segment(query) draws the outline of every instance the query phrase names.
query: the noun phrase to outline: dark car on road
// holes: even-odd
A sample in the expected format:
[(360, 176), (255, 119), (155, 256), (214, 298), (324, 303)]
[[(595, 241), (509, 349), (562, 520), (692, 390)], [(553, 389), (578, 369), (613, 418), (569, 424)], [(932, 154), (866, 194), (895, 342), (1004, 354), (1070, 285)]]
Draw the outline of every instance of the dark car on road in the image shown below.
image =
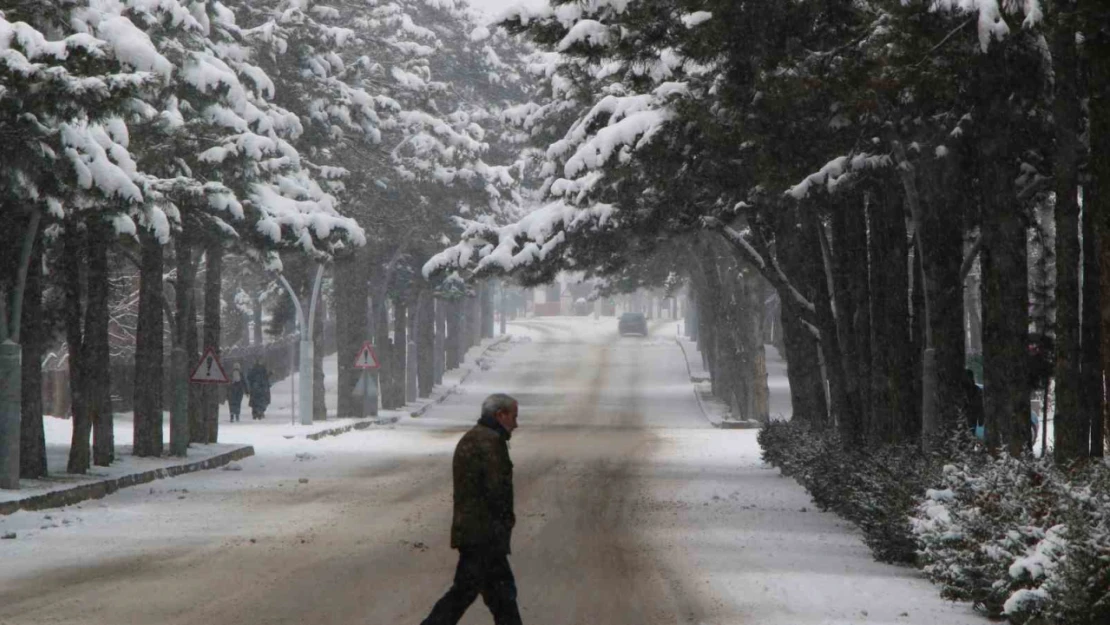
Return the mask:
[(636, 333), (645, 336), (648, 334), (646, 319), (644, 313), (631, 312), (621, 314), (618, 324), (619, 335), (623, 335)]

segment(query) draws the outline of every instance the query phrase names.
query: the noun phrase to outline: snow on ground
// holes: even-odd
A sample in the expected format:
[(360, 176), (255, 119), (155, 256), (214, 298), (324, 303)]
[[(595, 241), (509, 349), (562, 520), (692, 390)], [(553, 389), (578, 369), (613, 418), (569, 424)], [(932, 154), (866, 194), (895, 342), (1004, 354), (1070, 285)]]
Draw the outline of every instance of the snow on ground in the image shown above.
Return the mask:
[[(691, 379), (695, 384), (703, 408), (712, 422), (717, 423), (732, 419), (730, 407), (712, 395), (710, 377), (701, 353), (697, 350), (697, 343), (682, 334), (682, 322), (670, 322), (660, 328), (659, 334), (672, 336), (680, 344), (687, 361)], [(772, 419), (789, 419), (792, 414), (792, 407), (785, 359), (773, 345), (765, 345), (767, 376), (769, 413)]]
[[(548, 318), (521, 320), (510, 325), (514, 341), (491, 348), (464, 384), (421, 417), (318, 441), (288, 435), (306, 430), (287, 424), (220, 424), (229, 441), (250, 434), (259, 454), (238, 464), (240, 469), (208, 471), (123, 490), (104, 499), (62, 509), (0, 517), (0, 533), (15, 531), (18, 539), (0, 542), (0, 623), (120, 623), (363, 623), (418, 622), (450, 581), (456, 557), (448, 547), (451, 454), (458, 437), (475, 421), (480, 400), (489, 392), (508, 391), (521, 400), (521, 426), (511, 443), (517, 478), (517, 526), (512, 557), (526, 622), (536, 625), (693, 623), (699, 625), (983, 624), (967, 605), (949, 603), (914, 569), (874, 563), (857, 530), (834, 515), (816, 511), (802, 487), (762, 464), (754, 430), (714, 430), (699, 413), (681, 351), (659, 322), (648, 337), (617, 337), (612, 319)], [(479, 601), (463, 619), (462, 625), (490, 622)], [(780, 388), (779, 373), (771, 373), (771, 387)]]
[[(14, 501), (31, 496), (70, 488), (76, 485), (120, 477), (166, 467), (181, 463), (180, 459), (170, 457), (152, 458), (139, 458), (131, 455), (131, 421), (116, 424), (117, 460), (108, 467), (93, 466), (85, 475), (68, 474), (64, 472), (67, 465), (70, 438), (72, 434), (72, 426), (69, 420), (45, 416), (44, 425), (47, 442), (47, 462), (52, 472), (46, 479), (20, 480), (20, 490), (0, 490), (0, 502)], [(231, 451), (242, 445), (226, 443), (196, 446), (190, 452), (188, 461), (193, 462)]]
[[(330, 418), (305, 426), (291, 418), (292, 390), (298, 388), (299, 373), (276, 382), (271, 389), (272, 402), (263, 420), (251, 420), (246, 397), (241, 407), (242, 421), (231, 423), (228, 403), (221, 403), (219, 407), (220, 422), (219, 443), (210, 445), (191, 444), (185, 462), (199, 461), (247, 445), (252, 445), (257, 449), (284, 449), (290, 447), (288, 440), (331, 429), (365, 423), (364, 419), (334, 418), (337, 400), (336, 389), (338, 364), (336, 354), (323, 358), (325, 378), (325, 400)], [(44, 427), (49, 475), (46, 479), (21, 480), (21, 490), (0, 490), (0, 502), (11, 501), (79, 485), (170, 466), (183, 463), (181, 459), (168, 456), (157, 458), (138, 458), (131, 455), (133, 440), (133, 412), (115, 414), (114, 435), (116, 446), (116, 461), (107, 467), (94, 466), (84, 475), (65, 473), (72, 434), (72, 420), (51, 416), (44, 417)], [(479, 356), (494, 340), (488, 339), (466, 353), (463, 366), (445, 373), (442, 384), (435, 387), (431, 397), (414, 402), (399, 410), (379, 410), (379, 418), (399, 419), (408, 416), (412, 411), (437, 399), (458, 385), (473, 369)], [(167, 410), (163, 418), (163, 439), (167, 453), (170, 439), (170, 416)]]
[(679, 515), (658, 514), (658, 540), (685, 558), (687, 574), (703, 583), (698, 593), (730, 607), (721, 624), (754, 623), (761, 625), (825, 625), (913, 623), (939, 625), (987, 624), (965, 604), (954, 604), (940, 599), (937, 589), (915, 569), (875, 563), (856, 528), (836, 515), (817, 511), (807, 493), (797, 483), (761, 463), (756, 430), (718, 430), (710, 437), (691, 430), (668, 430), (662, 452), (654, 461), (669, 467), (674, 479), (661, 480), (654, 497)]

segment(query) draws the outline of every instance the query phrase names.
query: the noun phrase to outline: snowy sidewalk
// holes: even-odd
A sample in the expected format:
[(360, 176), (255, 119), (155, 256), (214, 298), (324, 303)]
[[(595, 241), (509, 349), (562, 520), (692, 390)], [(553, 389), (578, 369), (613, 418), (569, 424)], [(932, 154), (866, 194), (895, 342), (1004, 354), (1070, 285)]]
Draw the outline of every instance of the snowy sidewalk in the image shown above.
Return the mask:
[[(694, 394), (705, 418), (716, 427), (727, 429), (757, 429), (760, 424), (756, 421), (743, 421), (734, 419), (727, 404), (712, 394), (710, 376), (704, 365), (703, 359), (696, 342), (681, 334), (682, 323), (669, 323), (661, 329), (662, 333), (673, 336), (685, 359)], [(766, 363), (768, 376), (769, 410), (771, 417), (777, 419), (789, 419), (792, 411), (785, 361), (773, 346), (766, 345)]]
[[(228, 405), (224, 403), (220, 405), (220, 441), (259, 443), (279, 436), (286, 439), (301, 437), (317, 440), (353, 431), (394, 424), (404, 418), (419, 416), (454, 392), (481, 364), (487, 353), (495, 346), (510, 339), (510, 335), (503, 335), (485, 339), (468, 350), (459, 367), (445, 372), (442, 383), (433, 387), (431, 395), (406, 404), (403, 408), (390, 410), (380, 409), (377, 417), (357, 418), (330, 418), (305, 426), (298, 423), (294, 414), (293, 389), (299, 389), (299, 374), (295, 373), (274, 383), (271, 388), (271, 403), (263, 420), (251, 420), (244, 400), (242, 421), (230, 423)], [(329, 415), (334, 415), (337, 408), (337, 391), (338, 367), (337, 356), (333, 354), (323, 359), (325, 402)]]
[[(238, 444), (220, 444), (192, 446), (186, 459), (169, 456), (154, 458), (142, 458), (131, 455), (131, 444), (117, 446), (117, 460), (107, 467), (92, 466), (84, 475), (55, 472), (43, 479), (21, 480), (21, 490), (0, 490), (0, 515), (8, 515), (20, 510), (38, 510), (65, 506), (91, 499), (99, 499), (122, 488), (148, 483), (160, 479), (227, 465), (232, 462), (254, 455), (253, 446)], [(48, 464), (64, 468), (69, 447), (52, 443), (48, 434)], [(68, 425), (69, 421), (47, 417), (51, 421), (62, 422), (62, 427), (55, 423), (50, 424), (47, 432), (56, 432)], [(117, 437), (121, 429), (117, 426)]]
[[(398, 410), (381, 410), (376, 418), (350, 418), (321, 420), (307, 426), (291, 422), (289, 416), (293, 403), (289, 388), (296, 388), (298, 374), (277, 382), (272, 389), (272, 402), (265, 420), (248, 420), (231, 423), (227, 403), (220, 404), (220, 443), (208, 445), (191, 444), (186, 458), (167, 456), (156, 458), (141, 458), (130, 455), (133, 436), (133, 415), (129, 413), (117, 414), (114, 420), (114, 434), (116, 442), (116, 460), (108, 467), (92, 467), (85, 475), (64, 473), (73, 429), (70, 420), (48, 416), (44, 417), (49, 475), (46, 479), (21, 480), (19, 491), (0, 490), (0, 515), (9, 515), (19, 510), (40, 510), (65, 506), (92, 499), (98, 499), (124, 488), (197, 471), (221, 467), (255, 454), (255, 448), (285, 447), (289, 439), (303, 438), (317, 440), (350, 432), (394, 424), (403, 418), (419, 416), (457, 391), (473, 371), (484, 366), (489, 351), (499, 344), (509, 342), (511, 336), (503, 335), (483, 341), (468, 351), (461, 366), (445, 373), (442, 384), (434, 387), (431, 395), (413, 402)], [(326, 403), (330, 414), (335, 414), (337, 363), (334, 355), (324, 359)], [(164, 418), (164, 441), (169, 442), (169, 416), (167, 412)]]

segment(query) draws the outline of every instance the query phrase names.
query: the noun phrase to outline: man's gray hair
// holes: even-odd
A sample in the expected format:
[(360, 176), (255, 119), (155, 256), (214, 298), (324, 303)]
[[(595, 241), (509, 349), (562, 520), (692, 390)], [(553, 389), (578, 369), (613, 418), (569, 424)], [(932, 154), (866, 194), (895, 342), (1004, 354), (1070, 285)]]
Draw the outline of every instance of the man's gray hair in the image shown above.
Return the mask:
[(517, 400), (511, 396), (501, 393), (489, 395), (483, 402), (481, 412), (481, 417), (494, 417), (498, 412), (511, 410), (514, 406), (518, 404)]

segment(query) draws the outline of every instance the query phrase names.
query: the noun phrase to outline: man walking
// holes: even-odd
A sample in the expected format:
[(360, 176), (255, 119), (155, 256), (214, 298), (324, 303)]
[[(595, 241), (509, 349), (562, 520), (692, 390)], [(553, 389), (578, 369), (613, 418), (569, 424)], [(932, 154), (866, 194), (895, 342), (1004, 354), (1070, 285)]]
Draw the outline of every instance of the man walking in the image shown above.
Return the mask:
[(504, 394), (494, 394), (484, 400), (479, 422), (461, 438), (456, 448), (453, 461), (454, 511), (451, 532), (451, 547), (459, 550), (459, 559), (452, 587), (436, 604), (422, 625), (455, 625), (480, 593), (493, 615), (495, 625), (521, 625), (521, 619), (517, 605), (515, 580), (508, 561), (511, 533), (516, 521), (513, 506), (512, 463), (509, 457), (507, 442), (517, 425), (518, 404), (514, 398)]

